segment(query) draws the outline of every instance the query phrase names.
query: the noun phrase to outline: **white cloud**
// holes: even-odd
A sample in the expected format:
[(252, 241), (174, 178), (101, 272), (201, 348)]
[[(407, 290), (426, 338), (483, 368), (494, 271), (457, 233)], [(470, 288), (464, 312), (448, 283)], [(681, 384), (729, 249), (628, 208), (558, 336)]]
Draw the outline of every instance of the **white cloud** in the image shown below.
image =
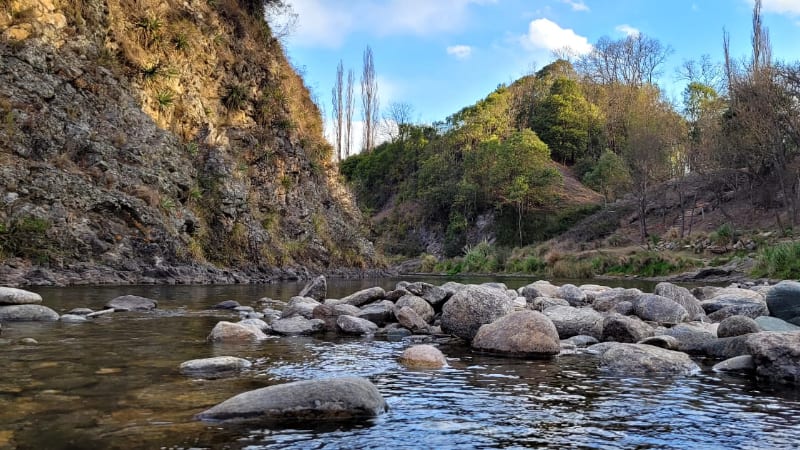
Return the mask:
[(554, 22), (543, 18), (530, 21), (528, 34), (522, 37), (522, 42), (525, 47), (533, 49), (558, 50), (569, 48), (577, 54), (586, 54), (592, 50), (592, 46), (586, 37), (578, 35), (571, 29), (564, 29)]
[(453, 56), (457, 59), (462, 60), (468, 59), (472, 53), (472, 47), (465, 45), (453, 45), (455, 46), (450, 46), (446, 48), (446, 53)]
[(589, 12), (590, 8), (585, 4), (583, 0), (561, 0), (561, 2), (570, 5), (573, 11)]
[(800, 16), (800, 0), (762, 0), (762, 6), (764, 11), (773, 13), (790, 15), (791, 16)]
[(359, 31), (381, 36), (392, 35), (427, 35), (462, 30), (467, 24), (470, 17), (470, 9), (475, 6), (496, 3), (497, 0), (386, 0), (379, 2), (372, 0), (352, 0), (345, 2), (337, 0), (288, 0), (298, 17), (297, 30), (288, 38), (296, 44), (308, 47), (339, 47), (349, 34)]
[(640, 34), (640, 30), (627, 24), (623, 24), (616, 27), (615, 26), (615, 30), (628, 36), (637, 36)]

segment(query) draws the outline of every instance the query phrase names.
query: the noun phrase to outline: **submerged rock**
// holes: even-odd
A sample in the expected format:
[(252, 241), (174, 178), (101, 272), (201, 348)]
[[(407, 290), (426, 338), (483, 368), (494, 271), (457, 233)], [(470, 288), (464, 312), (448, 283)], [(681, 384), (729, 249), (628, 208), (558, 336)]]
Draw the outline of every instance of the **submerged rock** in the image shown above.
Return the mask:
[(470, 285), (453, 295), (443, 306), (441, 321), (441, 326), (444, 332), (454, 335), (468, 341), (472, 340), (482, 325), (490, 323), (514, 310), (513, 301), (506, 295), (504, 290), (483, 286)]
[(491, 323), (481, 326), (471, 344), (474, 349), (484, 352), (522, 358), (547, 358), (558, 354), (561, 350), (558, 332), (551, 320), (541, 313), (530, 310), (514, 312), (504, 316)]
[(617, 343), (613, 345), (600, 356), (600, 367), (618, 374), (625, 375), (688, 375), (699, 372), (700, 368), (684, 353), (642, 344)]
[(191, 376), (202, 376), (207, 377), (211, 376), (216, 377), (237, 371), (242, 369), (251, 367), (252, 364), (246, 359), (230, 356), (222, 356), (218, 357), (190, 360), (180, 364), (179, 368), (180, 374)]
[(42, 298), (39, 294), (25, 290), (8, 287), (0, 287), (0, 305), (12, 305), (35, 304), (39, 304), (42, 302)]
[(446, 358), (438, 348), (425, 344), (415, 345), (406, 349), (400, 357), (399, 362), (404, 365), (411, 368), (436, 369), (441, 368), (447, 365)]
[(59, 320), (62, 322), (67, 323), (82, 323), (87, 321), (88, 320), (86, 316), (84, 315), (69, 314), (65, 314), (61, 316), (60, 316)]
[(211, 308), (214, 309), (232, 310), (241, 306), (238, 301), (232, 300), (227, 300), (223, 301), (216, 304)]
[(133, 295), (127, 295), (123, 296), (117, 297), (108, 302), (104, 308), (113, 309), (118, 312), (123, 311), (149, 311), (157, 308), (157, 301), (152, 299)]
[(345, 377), (316, 380), (300, 381), (272, 386), (239, 394), (197, 415), (198, 419), (208, 421), (256, 421), (297, 420), (306, 421), (329, 420), (350, 420), (376, 417), (387, 410), (386, 402), (377, 389), (368, 379), (356, 377)]
[(22, 304), (18, 305), (12, 305), (0, 306), (0, 321), (55, 321), (59, 320), (59, 314), (53, 310), (45, 306), (36, 304)]

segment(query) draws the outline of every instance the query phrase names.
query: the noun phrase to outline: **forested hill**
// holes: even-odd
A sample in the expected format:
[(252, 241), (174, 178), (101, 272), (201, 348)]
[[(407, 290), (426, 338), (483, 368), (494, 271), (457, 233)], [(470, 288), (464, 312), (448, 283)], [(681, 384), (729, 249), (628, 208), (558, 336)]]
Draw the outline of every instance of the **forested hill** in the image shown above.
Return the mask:
[(341, 164), (341, 171), (354, 188), (361, 208), (373, 215), (375, 236), (387, 252), (413, 257), (427, 252), (440, 258), (463, 255), (483, 242), (508, 249), (532, 246), (553, 238), (537, 255), (541, 258), (551, 248), (564, 245), (578, 250), (638, 244), (652, 248), (667, 241), (670, 248), (696, 248), (722, 247), (721, 251), (756, 246), (741, 233), (779, 230), (783, 236), (797, 221), (800, 190), (797, 157), (800, 152), (800, 63), (770, 60), (769, 39), (754, 8), (753, 57), (739, 64), (725, 49), (718, 64), (710, 57), (685, 63), (681, 71), (686, 82), (681, 105), (668, 101), (657, 83), (670, 47), (642, 34), (616, 40), (601, 38), (589, 54), (568, 61), (561, 59), (509, 85), (502, 85), (482, 100), (433, 125), (400, 124), (398, 134), (372, 151), (351, 157)]
[(376, 262), (371, 245), (361, 234), (361, 215), (338, 180), (329, 145), (323, 137), (320, 112), (263, 18), (265, 10), (280, 2), (233, 0), (8, 0), (0, 2), (0, 171), (0, 284), (116, 283), (137, 282), (237, 282), (369, 266)]

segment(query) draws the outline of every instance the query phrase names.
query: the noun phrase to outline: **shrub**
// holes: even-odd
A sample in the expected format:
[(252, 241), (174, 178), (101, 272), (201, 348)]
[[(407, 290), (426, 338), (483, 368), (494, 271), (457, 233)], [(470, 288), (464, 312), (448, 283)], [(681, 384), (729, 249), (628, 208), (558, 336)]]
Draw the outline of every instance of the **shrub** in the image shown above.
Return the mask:
[(160, 90), (156, 93), (156, 99), (159, 111), (164, 111), (168, 109), (173, 106), (175, 93), (171, 89), (168, 88)]
[(243, 109), (247, 100), (247, 91), (245, 86), (240, 84), (231, 84), (226, 87), (226, 92), (222, 99), (223, 104), (227, 110), (231, 111)]
[(787, 242), (768, 247), (762, 248), (759, 252), (756, 258), (756, 264), (752, 272), (753, 277), (764, 277), (786, 279), (793, 279), (800, 278), (800, 242)]

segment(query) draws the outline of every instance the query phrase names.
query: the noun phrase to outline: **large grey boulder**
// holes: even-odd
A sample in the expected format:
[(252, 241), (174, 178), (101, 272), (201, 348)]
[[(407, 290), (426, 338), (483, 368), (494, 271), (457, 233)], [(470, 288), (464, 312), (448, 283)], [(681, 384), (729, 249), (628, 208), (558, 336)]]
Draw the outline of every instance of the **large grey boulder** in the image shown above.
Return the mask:
[(50, 308), (42, 305), (34, 304), (21, 304), (19, 305), (12, 305), (0, 306), (0, 322), (13, 321), (55, 321), (59, 320), (59, 314)]
[(220, 321), (215, 326), (207, 338), (208, 341), (215, 342), (227, 342), (231, 343), (242, 342), (250, 342), (268, 338), (257, 326), (245, 324), (228, 322), (229, 321)]
[(429, 323), (433, 319), (435, 312), (431, 304), (422, 298), (415, 295), (406, 295), (398, 300), (395, 304), (396, 308), (409, 307), (413, 309), (422, 320)]
[(518, 291), (521, 296), (525, 297), (528, 303), (531, 303), (536, 297), (548, 297), (555, 298), (559, 287), (552, 284), (548, 281), (543, 280), (539, 280), (521, 288)]
[(211, 421), (271, 421), (280, 420), (303, 421), (348, 420), (376, 417), (387, 410), (386, 402), (376, 387), (368, 379), (357, 377), (344, 377), (316, 380), (300, 381), (277, 385), (246, 392), (233, 397), (197, 415), (200, 420)]
[(666, 282), (663, 282), (656, 285), (653, 293), (670, 299), (682, 306), (687, 312), (689, 316), (688, 320), (692, 321), (696, 320), (701, 321), (705, 318), (706, 314), (701, 305), (699, 300), (686, 288)]
[(319, 319), (307, 319), (302, 316), (297, 315), (288, 318), (284, 318), (274, 321), (271, 325), (273, 332), (281, 335), (288, 336), (310, 335), (324, 330), (325, 322)]
[(676, 302), (668, 298), (653, 294), (642, 294), (636, 298), (633, 304), (634, 308), (633, 313), (643, 320), (655, 322), (662, 324), (677, 324), (688, 320), (689, 316), (685, 308)]
[(368, 320), (379, 326), (383, 326), (395, 319), (395, 304), (388, 300), (385, 300), (364, 306), (354, 315), (357, 317)]
[(448, 281), (439, 287), (446, 292), (448, 296), (448, 298), (467, 287), (467, 285), (460, 283), (452, 281)]
[(0, 287), (0, 305), (11, 305), (34, 304), (39, 304), (42, 302), (42, 298), (39, 294), (25, 290), (8, 287)]
[(302, 297), (308, 297), (320, 302), (324, 301), (327, 296), (327, 282), (325, 276), (320, 275), (307, 283), (297, 296)]
[(648, 345), (641, 344), (619, 343), (612, 346), (600, 356), (600, 368), (621, 375), (689, 375), (701, 371), (698, 365), (691, 360), (687, 354)]
[(432, 306), (436, 307), (442, 304), (452, 295), (445, 290), (437, 286), (428, 283), (420, 282), (415, 282), (413, 283), (409, 283), (405, 288), (408, 292), (422, 298)]
[(374, 287), (372, 288), (366, 289), (359, 291), (341, 299), (340, 299), (339, 303), (347, 304), (359, 307), (382, 299), (385, 297), (386, 293), (384, 289), (380, 287)]
[(677, 350), (692, 354), (703, 354), (707, 345), (712, 341), (717, 339), (716, 333), (686, 324), (680, 324), (666, 330), (662, 334), (673, 337), (677, 340)]
[(156, 300), (144, 297), (133, 295), (125, 295), (113, 299), (106, 303), (105, 308), (109, 309), (113, 309), (118, 312), (125, 311), (149, 311), (157, 308), (158, 304)]
[(361, 311), (359, 308), (351, 305), (343, 304), (338, 304), (334, 305), (328, 304), (321, 304), (313, 309), (312, 314), (312, 318), (322, 320), (324, 323), (323, 327), (325, 331), (335, 331), (338, 329), (337, 322), (338, 317), (342, 315), (358, 316)]
[(395, 314), (399, 324), (414, 333), (425, 334), (429, 333), (429, 325), (417, 315), (417, 313), (411, 308), (407, 306), (396, 310)]
[(337, 319), (336, 323), (338, 328), (342, 333), (356, 335), (362, 335), (373, 334), (378, 330), (378, 326), (374, 323), (368, 320), (347, 315), (340, 315)]
[(513, 311), (513, 300), (506, 295), (504, 290), (483, 286), (471, 285), (456, 293), (444, 304), (441, 319), (441, 326), (443, 331), (454, 335), (468, 341), (472, 340), (480, 327), (485, 324), (490, 323), (503, 316)]
[(770, 381), (787, 384), (800, 385), (800, 333), (792, 332), (761, 332), (746, 336), (748, 349), (755, 363), (757, 376)]
[(780, 319), (774, 317), (764, 316), (760, 316), (754, 319), (762, 331), (778, 331), (782, 332), (787, 331), (800, 331), (800, 326), (795, 325)]
[(613, 341), (623, 343), (636, 343), (646, 338), (653, 336), (654, 332), (653, 328), (636, 317), (616, 314), (611, 314), (603, 320), (602, 333), (602, 341)]
[(796, 325), (800, 325), (800, 282), (792, 281), (782, 281), (771, 288), (767, 294), (766, 301), (770, 315)]
[(406, 349), (399, 358), (399, 362), (404, 365), (411, 368), (426, 369), (436, 369), (441, 368), (447, 365), (446, 358), (438, 348), (425, 344), (420, 345), (415, 345)]
[(748, 317), (739, 315), (735, 315), (722, 320), (719, 324), (717, 334), (719, 338), (732, 337), (761, 331), (757, 323), (752, 319)]
[(479, 351), (507, 356), (527, 358), (546, 358), (556, 355), (560, 352), (560, 344), (558, 332), (550, 319), (541, 313), (530, 310), (514, 312), (502, 317), (491, 323), (481, 326), (471, 344), (473, 348)]
[(291, 298), (282, 312), (282, 318), (287, 318), (299, 315), (307, 319), (313, 319), (314, 317), (313, 313), (315, 308), (321, 304), (320, 302), (312, 298), (295, 296)]
[(179, 369), (180, 373), (187, 376), (204, 377), (219, 377), (233, 373), (242, 369), (249, 368), (252, 364), (246, 359), (230, 356), (221, 356), (219, 357), (205, 358), (186, 361), (180, 364)]
[(640, 296), (643, 294), (641, 290), (637, 289), (623, 289), (615, 288), (595, 294), (595, 298), (592, 304), (593, 309), (602, 312), (606, 312), (614, 310), (621, 303), (626, 303), (630, 305)]
[(560, 298), (542, 297), (535, 297), (532, 302), (528, 302), (528, 307), (534, 310), (541, 312), (551, 307), (556, 306), (570, 306), (568, 301)]
[(576, 308), (569, 306), (555, 306), (544, 310), (543, 314), (551, 320), (557, 329), (560, 339), (565, 339), (579, 335), (588, 335), (594, 337), (599, 340), (602, 338), (604, 316), (591, 308)]
[[(752, 291), (748, 291), (737, 289), (737, 291), (742, 291), (755, 294), (759, 297), (748, 295), (742, 295), (741, 292), (721, 294), (706, 300), (701, 301), (701, 305), (709, 317), (713, 314), (724, 309), (728, 310), (733, 315), (747, 315), (751, 317), (751, 311), (762, 311), (764, 315), (768, 315), (766, 304), (762, 297), (758, 294)], [(753, 319), (758, 316), (752, 316)], [(724, 319), (724, 317), (718, 320)]]
[(556, 290), (555, 295), (556, 298), (560, 298), (566, 300), (572, 307), (579, 307), (587, 305), (589, 303), (586, 293), (574, 285), (570, 284), (564, 284)]

